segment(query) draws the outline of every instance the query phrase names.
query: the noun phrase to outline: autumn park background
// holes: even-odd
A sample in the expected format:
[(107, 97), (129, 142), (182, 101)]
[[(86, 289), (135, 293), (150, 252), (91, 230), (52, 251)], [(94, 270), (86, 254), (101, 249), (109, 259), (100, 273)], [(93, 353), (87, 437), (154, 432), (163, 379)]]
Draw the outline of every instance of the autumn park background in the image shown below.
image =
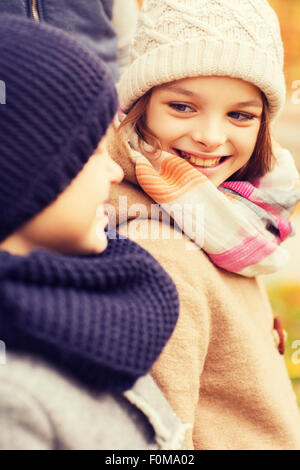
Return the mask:
[[(296, 235), (285, 242), (290, 254), (290, 262), (281, 272), (264, 277), (270, 299), (275, 316), (279, 316), (285, 329), (288, 334), (284, 358), (300, 407), (300, 203), (291, 219), (296, 229)], [(276, 12), (279, 18), (285, 53), (285, 64), (284, 68), (287, 87), (287, 98), (286, 105), (280, 117), (275, 124), (272, 133), (281, 145), (289, 149), (294, 156), (297, 167), (300, 173), (300, 0), (268, 0)], [(138, 0), (140, 7), (143, 0)]]
[[(280, 317), (288, 335), (285, 359), (289, 374), (291, 379), (300, 405), (300, 354), (297, 354), (297, 349), (300, 350), (300, 251), (300, 204), (292, 217), (296, 231), (296, 235), (286, 242), (290, 253), (290, 263), (285, 269), (275, 275), (265, 277), (267, 287), (273, 309), (275, 315)], [(287, 88), (287, 100), (285, 108), (274, 128), (274, 134), (278, 141), (292, 152), (298, 169), (300, 172), (300, 0), (268, 0), (278, 15), (280, 23), (285, 52), (285, 72)]]

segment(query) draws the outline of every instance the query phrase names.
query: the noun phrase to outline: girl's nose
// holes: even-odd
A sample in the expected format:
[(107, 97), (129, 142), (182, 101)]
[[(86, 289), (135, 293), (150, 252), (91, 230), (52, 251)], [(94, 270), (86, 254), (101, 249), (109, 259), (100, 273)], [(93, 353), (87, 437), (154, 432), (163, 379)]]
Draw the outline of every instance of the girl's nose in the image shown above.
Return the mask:
[(195, 123), (196, 125), (192, 136), (194, 141), (195, 141), (199, 144), (201, 144), (206, 151), (211, 152), (225, 143), (227, 139), (224, 128), (224, 125), (217, 119), (207, 119), (201, 120), (201, 122)]

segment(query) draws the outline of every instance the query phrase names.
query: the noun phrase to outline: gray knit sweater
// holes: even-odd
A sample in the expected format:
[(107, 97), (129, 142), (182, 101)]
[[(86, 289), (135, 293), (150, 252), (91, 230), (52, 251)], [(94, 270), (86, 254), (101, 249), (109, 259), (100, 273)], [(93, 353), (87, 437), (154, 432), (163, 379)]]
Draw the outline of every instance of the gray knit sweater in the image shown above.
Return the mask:
[(157, 449), (182, 449), (186, 426), (181, 424), (150, 375), (142, 376), (131, 389), (123, 394), (93, 393), (69, 377), (61, 375), (56, 369), (38, 358), (9, 353), (6, 357), (6, 364), (0, 365), (0, 450), (55, 450), (64, 449), (68, 450), (99, 449), (109, 450), (142, 449), (148, 450)]

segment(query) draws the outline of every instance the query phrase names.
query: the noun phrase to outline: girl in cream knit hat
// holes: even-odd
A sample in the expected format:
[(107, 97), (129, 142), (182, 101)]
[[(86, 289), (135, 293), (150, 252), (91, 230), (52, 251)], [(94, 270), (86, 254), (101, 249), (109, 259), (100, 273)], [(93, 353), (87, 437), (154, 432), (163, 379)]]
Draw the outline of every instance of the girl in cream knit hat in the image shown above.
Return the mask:
[[(119, 83), (120, 111), (116, 130), (111, 134), (110, 147), (113, 157), (124, 169), (125, 179), (113, 192), (111, 201), (118, 210), (119, 232), (128, 234), (153, 254), (175, 281), (179, 294), (181, 309), (178, 323), (173, 334), (152, 370), (152, 374), (182, 421), (191, 424), (191, 431), (187, 432), (186, 447), (200, 449), (300, 449), (300, 415), (283, 360), (283, 333), (273, 315), (264, 289), (256, 275), (277, 270), (286, 260), (286, 254), (280, 243), (293, 232), (288, 217), (299, 198), (298, 175), (291, 155), (271, 141), (270, 124), (280, 112), (285, 100), (285, 87), (283, 71), (283, 49), (277, 17), (266, 0), (144, 0), (132, 49), (132, 62)], [(167, 240), (164, 236), (163, 212), (154, 221), (152, 207), (158, 204), (172, 216), (174, 223)], [(137, 202), (147, 208), (148, 220), (145, 212), (136, 215)], [(130, 211), (119, 208), (125, 195)], [(181, 230), (189, 238), (176, 236)]]
[[(158, 2), (147, 0), (144, 4), (132, 52), (134, 60), (121, 80), (119, 88), (123, 122), (118, 132), (133, 130), (126, 141), (136, 166), (136, 176), (141, 186), (167, 213), (171, 214), (184, 233), (209, 255), (213, 262), (224, 269), (250, 277), (275, 271), (287, 263), (288, 253), (280, 244), (294, 232), (288, 218), (290, 213), (300, 199), (300, 189), (296, 188), (299, 176), (289, 151), (274, 146), (272, 153), (269, 124), (278, 114), (284, 103), (285, 91), (283, 69), (283, 51), (278, 22), (276, 16), (265, 0), (229, 2), (225, 1), (173, 0)], [(187, 214), (186, 204), (192, 204), (192, 209)], [(204, 214), (199, 224), (199, 210)]]

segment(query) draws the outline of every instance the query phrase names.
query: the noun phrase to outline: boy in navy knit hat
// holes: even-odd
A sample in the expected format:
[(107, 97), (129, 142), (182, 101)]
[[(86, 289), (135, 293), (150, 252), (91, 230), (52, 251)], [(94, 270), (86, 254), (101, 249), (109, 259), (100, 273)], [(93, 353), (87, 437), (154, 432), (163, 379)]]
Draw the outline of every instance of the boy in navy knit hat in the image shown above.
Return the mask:
[(108, 246), (105, 231), (107, 220), (101, 208), (108, 197), (110, 185), (122, 180), (122, 170), (106, 153), (101, 141), (116, 111), (117, 99), (112, 77), (104, 64), (91, 52), (57, 29), (30, 21), (4, 15), (0, 19), (0, 80), (6, 84), (6, 104), (0, 106), (0, 338), (6, 344), (6, 364), (0, 367), (0, 449), (141, 449), (181, 448), (184, 430), (148, 372), (173, 331), (178, 315), (178, 296), (173, 282), (152, 256), (128, 239), (110, 240)]

